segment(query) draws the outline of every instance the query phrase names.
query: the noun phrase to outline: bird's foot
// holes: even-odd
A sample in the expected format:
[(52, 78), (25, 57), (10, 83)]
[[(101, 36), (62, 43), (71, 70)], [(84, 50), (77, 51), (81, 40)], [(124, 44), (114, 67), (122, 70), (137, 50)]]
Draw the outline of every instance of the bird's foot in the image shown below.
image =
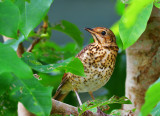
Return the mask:
[(85, 111), (82, 115), (83, 116), (92, 116), (94, 114), (90, 111), (89, 110)]

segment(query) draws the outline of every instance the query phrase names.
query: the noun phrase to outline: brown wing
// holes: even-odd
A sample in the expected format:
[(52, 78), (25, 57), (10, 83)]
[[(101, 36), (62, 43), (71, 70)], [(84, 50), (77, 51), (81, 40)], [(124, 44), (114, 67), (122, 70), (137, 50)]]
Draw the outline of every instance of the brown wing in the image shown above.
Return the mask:
[(68, 79), (67, 77), (67, 73), (64, 73), (63, 78), (62, 76), (62, 80), (57, 90), (58, 92), (64, 84), (65, 84)]
[(53, 95), (53, 99), (60, 101), (61, 101), (66, 97), (69, 92), (63, 93), (62, 95), (62, 90), (61, 89), (65, 84), (68, 78), (67, 77), (67, 73), (64, 73), (62, 80), (54, 96)]
[[(68, 79), (67, 77), (67, 73), (64, 73), (63, 78), (62, 76), (62, 80), (59, 87), (58, 86), (57, 92), (60, 88), (61, 90), (61, 87), (65, 84)], [(79, 58), (91, 45), (92, 47), (92, 44), (90, 44), (88, 45), (79, 52), (79, 53), (75, 56)]]
[[(67, 76), (69, 74), (65, 73), (64, 74), (62, 78), (62, 80), (57, 90), (55, 96), (54, 94), (54, 99), (61, 100), (63, 100), (66, 95), (67, 94), (69, 93), (63, 94), (62, 95), (62, 90), (61, 89), (66, 83), (68, 79)], [(80, 58), (81, 55), (83, 55), (83, 52), (84, 54), (86, 50), (89, 49), (90, 46), (92, 46), (92, 44), (90, 44), (88, 45), (77, 54), (76, 57)], [(80, 59), (80, 60), (81, 60), (82, 59)]]

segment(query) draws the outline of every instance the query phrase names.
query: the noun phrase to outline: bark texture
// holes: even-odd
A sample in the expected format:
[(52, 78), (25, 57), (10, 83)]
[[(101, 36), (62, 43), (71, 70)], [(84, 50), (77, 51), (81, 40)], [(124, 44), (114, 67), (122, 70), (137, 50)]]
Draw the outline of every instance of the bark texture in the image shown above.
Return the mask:
[(141, 107), (144, 103), (144, 101), (145, 93), (149, 86), (154, 82), (160, 77), (160, 11), (159, 9), (154, 7), (152, 11), (152, 13), (147, 25), (147, 27), (145, 31), (141, 36), (137, 42), (126, 50), (127, 60), (127, 69), (126, 88), (126, 97), (127, 97), (131, 100), (133, 104), (131, 105), (124, 105), (123, 109), (124, 108), (126, 110), (130, 110), (134, 108), (136, 108), (135, 116), (136, 114), (137, 116), (139, 112), (141, 108)]

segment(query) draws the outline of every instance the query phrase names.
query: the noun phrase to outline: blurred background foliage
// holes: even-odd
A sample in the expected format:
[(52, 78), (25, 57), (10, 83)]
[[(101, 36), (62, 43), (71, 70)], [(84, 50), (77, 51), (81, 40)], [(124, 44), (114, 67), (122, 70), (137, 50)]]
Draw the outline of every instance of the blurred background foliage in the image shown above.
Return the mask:
[[(110, 80), (104, 87), (93, 93), (97, 99), (105, 100), (110, 98), (114, 95), (121, 97), (125, 95), (126, 62), (126, 57), (124, 49), (125, 49), (135, 43), (145, 29), (153, 6), (153, 0), (144, 1), (134, 0), (103, 0), (99, 1), (95, 0), (83, 0), (79, 1), (69, 0), (50, 0), (46, 1), (40, 0), (2, 0), (0, 3), (0, 34), (12, 38), (4, 43), (5, 45), (0, 44), (0, 53), (1, 51), (0, 60), (1, 65), (0, 68), (0, 84), (3, 80), (3, 86), (0, 85), (2, 92), (0, 92), (1, 97), (0, 110), (1, 115), (9, 115), (9, 111), (16, 115), (16, 105), (18, 101), (22, 102), (28, 110), (38, 115), (49, 115), (51, 107), (51, 103), (49, 100), (54, 94), (60, 83), (64, 72), (71, 72), (78, 75), (84, 75), (82, 63), (78, 59), (74, 58), (79, 51), (93, 40), (90, 34), (84, 31), (85, 26), (92, 28), (97, 26), (110, 28), (115, 34), (117, 39), (117, 43), (120, 49), (118, 55), (114, 72)], [(23, 44), (26, 50), (35, 40), (39, 40), (32, 50), (32, 53), (24, 53), (21, 59), (17, 58), (15, 51), (17, 50), (19, 43), (23, 42)], [(75, 106), (79, 106), (75, 95), (72, 91), (65, 99), (64, 102)], [(90, 99), (88, 93), (79, 93), (83, 103)], [(114, 109), (122, 108), (120, 104), (111, 104), (108, 113)], [(43, 107), (44, 103), (40, 101), (45, 101), (48, 108)], [(154, 1), (155, 6), (159, 7), (158, 1)], [(33, 107), (27, 104), (27, 99), (30, 99), (30, 103)], [(31, 75), (37, 74), (36, 79)], [(40, 91), (41, 95), (37, 94), (36, 91)], [(38, 98), (39, 95), (43, 96), (42, 98)], [(128, 6), (126, 11), (124, 6)], [(10, 80), (5, 78), (4, 77), (10, 78)], [(20, 67), (23, 71), (19, 70)]]

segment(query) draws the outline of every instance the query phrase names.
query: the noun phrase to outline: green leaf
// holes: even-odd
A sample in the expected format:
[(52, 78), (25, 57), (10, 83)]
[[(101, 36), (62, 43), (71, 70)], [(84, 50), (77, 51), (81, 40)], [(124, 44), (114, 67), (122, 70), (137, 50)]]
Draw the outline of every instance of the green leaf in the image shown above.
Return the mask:
[(25, 0), (15, 0), (15, 3), (18, 7), (20, 11), (20, 23), (19, 27), (20, 31), (24, 34), (25, 37), (28, 37), (29, 33), (39, 24), (40, 24), (40, 23), (46, 15), (50, 7), (52, 2), (54, 1), (52, 0), (30, 0), (30, 2), (26, 2)]
[(26, 109), (35, 114), (39, 116), (49, 116), (52, 106), (51, 97), (52, 99), (52, 87), (45, 87), (40, 84), (37, 79), (33, 77), (34, 78), (28, 79), (20, 79), (16, 77), (14, 77), (14, 81), (12, 85), (12, 92), (11, 94), (14, 99), (18, 99), (18, 101), (19, 101), (24, 105)]
[(76, 44), (74, 43), (69, 43), (64, 46), (63, 47), (59, 46), (53, 42), (49, 41), (42, 41), (40, 42), (36, 45), (32, 51), (32, 52), (35, 56), (37, 60), (42, 62), (45, 63), (57, 63), (57, 61), (62, 60), (64, 60), (73, 56), (73, 57), (75, 56), (77, 52), (76, 48)]
[(126, 11), (122, 17), (119, 23), (119, 30), (120, 36), (122, 40), (123, 44), (123, 49), (125, 49), (135, 43), (144, 31), (147, 25), (147, 22), (149, 18), (153, 7), (153, 3), (152, 0), (150, 0), (146, 2), (143, 1), (133, 0), (131, 5), (126, 9)]
[(19, 22), (19, 18), (20, 14), (18, 9), (10, 0), (6, 0), (2, 2), (0, 2), (0, 34), (4, 35), (8, 37), (15, 38), (17, 38), (17, 34)]
[(17, 116), (17, 106), (18, 102), (12, 99), (10, 95), (10, 91), (12, 91), (8, 88), (5, 88), (5, 90), (4, 94), (0, 95), (0, 116)]
[(33, 72), (32, 74), (32, 70), (27, 66), (29, 65), (25, 64), (20, 58), (19, 59), (15, 51), (10, 47), (1, 43), (0, 44), (0, 65), (1, 63), (0, 70), (0, 74), (4, 72), (10, 72), (14, 73), (17, 77), (23, 78), (25, 79), (32, 78)]
[(151, 114), (154, 116), (158, 116), (160, 113), (160, 101), (152, 111)]
[(119, 15), (122, 15), (123, 14), (125, 9), (125, 5), (121, 0), (117, 0), (116, 3), (115, 8), (116, 6), (116, 10)]
[(18, 40), (14, 39), (10, 39), (5, 42), (4, 43), (4, 44), (8, 44), (10, 46), (16, 51), (17, 51), (18, 45), (25, 39), (23, 35), (20, 35), (18, 38)]
[(60, 63), (53, 64), (43, 65), (35, 59), (34, 55), (31, 53), (26, 52), (26, 53), (23, 54), (22, 60), (28, 64), (31, 68), (39, 72), (45, 73), (49, 73), (53, 72), (53, 70), (57, 68), (62, 69), (64, 70), (65, 66), (73, 59), (71, 58), (70, 58), (66, 60), (65, 60)]
[(154, 0), (154, 5), (158, 8), (160, 9), (160, 0)]
[(9, 73), (3, 72), (5, 73), (1, 73), (0, 76), (0, 96), (5, 92), (7, 88), (9, 88), (10, 85), (12, 80), (12, 75)]
[(85, 78), (85, 75), (83, 65), (79, 59), (77, 58), (72, 58), (72, 57), (63, 61), (62, 61), (59, 63), (44, 65), (43, 65), (35, 59), (34, 55), (31, 53), (26, 52), (26, 53), (23, 54), (22, 60), (25, 62), (35, 70), (39, 72), (46, 73), (50, 73), (54, 71), (54, 69), (63, 70), (65, 70), (65, 72), (70, 72), (74, 74), (80, 76), (84, 76)]
[(126, 97), (120, 97), (120, 98), (116, 96), (111, 97), (108, 101), (107, 99), (107, 101), (97, 100), (92, 101), (83, 103), (80, 107), (80, 109), (82, 109), (80, 113), (79, 111), (79, 115), (80, 115), (84, 112), (93, 108), (105, 105), (117, 103), (120, 104), (131, 104), (131, 101)]
[(63, 58), (63, 53), (59, 51), (61, 49), (60, 46), (59, 46), (56, 44), (52, 42), (48, 41), (40, 41), (34, 48), (32, 51), (32, 52), (36, 58), (38, 60), (45, 63), (55, 63), (59, 60), (62, 60)]
[(55, 73), (51, 75), (44, 73), (38, 73), (39, 79), (38, 77), (39, 82), (45, 86), (52, 86), (56, 89), (57, 89), (59, 85), (62, 80), (62, 78), (64, 74), (62, 73)]
[(116, 37), (116, 42), (119, 48), (123, 49), (123, 44), (119, 34), (119, 21), (112, 25), (112, 27), (110, 29), (112, 30)]
[[(40, 116), (49, 115), (52, 107), (51, 98), (52, 88), (50, 87), (44, 87), (39, 83), (37, 79), (33, 78), (33, 74), (32, 71), (28, 65), (26, 64), (17, 56), (15, 51), (10, 47), (1, 43), (0, 44), (0, 63), (1, 65), (0, 70), (0, 74), (1, 76), (5, 76), (7, 74), (8, 79), (6, 79), (5, 80), (1, 77), (5, 82), (3, 82), (7, 87), (10, 83), (10, 79), (9, 78), (14, 75), (14, 82), (11, 82), (12, 86), (11, 88), (10, 88), (12, 92), (12, 96), (14, 96), (14, 100), (17, 101), (15, 100), (21, 101), (26, 108), (27, 109), (31, 112), (36, 114), (37, 115), (42, 115)], [(10, 75), (11, 74), (13, 75)]]
[(67, 21), (63, 20), (62, 20), (60, 24), (58, 24), (51, 28), (54, 30), (56, 30), (64, 33), (71, 37), (77, 44), (79, 47), (80, 49), (82, 47), (83, 43), (83, 39), (81, 31), (79, 30), (77, 26)]
[(76, 75), (86, 77), (85, 73), (84, 72), (84, 68), (82, 63), (78, 58), (74, 58), (67, 66), (66, 68), (66, 72), (70, 72)]
[(146, 116), (151, 113), (151, 112), (154, 107), (154, 105), (155, 107), (157, 103), (160, 102), (160, 91), (159, 93), (160, 87), (160, 77), (156, 82), (151, 85), (148, 89), (145, 96), (145, 102), (141, 109), (140, 115), (145, 116)]

